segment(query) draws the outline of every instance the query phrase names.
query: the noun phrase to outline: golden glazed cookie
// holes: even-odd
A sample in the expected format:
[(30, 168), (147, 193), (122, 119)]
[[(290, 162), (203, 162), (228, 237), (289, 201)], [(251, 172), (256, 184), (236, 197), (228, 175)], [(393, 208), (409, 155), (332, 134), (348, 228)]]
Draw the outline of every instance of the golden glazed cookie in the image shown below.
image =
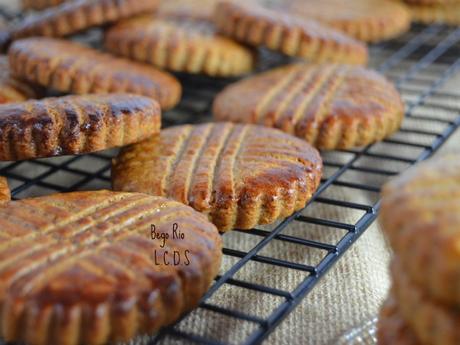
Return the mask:
[[(124, 342), (139, 334), (151, 333), (174, 321), (184, 312), (195, 307), (217, 273), (221, 262), (221, 239), (216, 229), (204, 216), (181, 204), (167, 199), (135, 193), (118, 193), (106, 191), (59, 194), (38, 198), (9, 202), (0, 207), (0, 337), (7, 341), (24, 342), (31, 345), (55, 345), (100, 344)], [(182, 233), (183, 237), (174, 236), (173, 228)]]
[(13, 75), (31, 82), (60, 91), (78, 94), (127, 92), (147, 96), (158, 100), (163, 109), (169, 109), (179, 102), (181, 94), (181, 86), (175, 78), (167, 73), (156, 69), (150, 66), (114, 57), (77, 43), (51, 38), (31, 38), (14, 42), (9, 51), (9, 58), (11, 70)]
[(453, 3), (451, 4), (436, 4), (431, 6), (421, 5), (410, 5), (410, 10), (412, 15), (413, 21), (422, 23), (427, 24), (438, 23), (442, 23), (456, 26), (460, 24), (460, 3)]
[(4, 177), (0, 176), (0, 203), (5, 202), (11, 200), (11, 193), (9, 188), (7, 179)]
[(460, 306), (460, 246), (460, 157), (457, 153), (445, 156), (441, 156), (419, 164), (407, 171), (384, 186), (380, 219), (384, 231), (388, 237), (395, 252), (400, 258), (401, 265), (414, 282), (435, 298), (450, 303)]
[(188, 125), (169, 128), (161, 131), (160, 135), (124, 149), (113, 163), (112, 174), (113, 186), (115, 190), (130, 191), (141, 191), (171, 198), (186, 204), (203, 213), (223, 232), (234, 228), (250, 229), (259, 224), (267, 224), (290, 215), (295, 211), (303, 208), (319, 185), (322, 171), (322, 162), (318, 152), (305, 142), (276, 130), (252, 125), (236, 125), (228, 123), (195, 125)]
[(223, 34), (244, 43), (255, 46), (264, 46), (273, 50), (281, 52), (287, 55), (303, 58), (316, 62), (330, 62), (356, 64), (366, 64), (368, 57), (366, 45), (340, 32), (325, 26), (308, 17), (303, 17), (297, 13), (290, 12), (283, 4), (283, 10), (275, 7), (266, 0), (250, 0), (246, 1), (221, 1), (217, 4), (215, 14), (215, 23), (219, 31)]
[(21, 20), (10, 29), (11, 39), (15, 40), (21, 38), (37, 36), (42, 36), (61, 37), (71, 35), (87, 29), (118, 21), (122, 19), (149, 12), (155, 11), (159, 5), (159, 0), (72, 0), (38, 13), (32, 14)]
[(380, 311), (377, 327), (377, 345), (421, 345), (419, 341), (416, 338), (413, 332), (402, 317), (399, 311), (398, 306), (392, 295), (390, 295), (382, 307)]
[(22, 0), (21, 3), (23, 9), (41, 10), (58, 5), (59, 5), (67, 0)]
[(149, 63), (155, 66), (179, 72), (198, 73), (222, 77), (242, 75), (249, 72), (253, 69), (254, 60), (253, 51), (231, 40), (216, 34), (213, 24), (205, 19), (187, 17), (161, 16), (152, 16), (128, 20), (115, 26), (107, 32), (105, 41), (107, 50), (111, 52), (137, 61)]
[(0, 104), (7, 103), (24, 101), (28, 99), (35, 98), (37, 97), (37, 93), (34, 88), (29, 85), (25, 82), (18, 80), (14, 78), (10, 75), (10, 69), (7, 56), (0, 56)]
[(343, 32), (354, 38), (367, 42), (377, 42), (390, 39), (396, 37), (409, 30), (411, 22), (410, 13), (404, 4), (389, 0), (323, 0), (319, 1), (315, 0), (295, 0), (285, 1), (281, 0), (275, 1), (271, 0), (273, 9), (279, 11), (287, 11), (303, 18), (312, 18), (320, 22)]
[(277, 128), (301, 138), (321, 149), (344, 149), (369, 144), (387, 137), (399, 128), (404, 112), (404, 107), (400, 96), (392, 84), (376, 72), (359, 67), (340, 65), (320, 65), (294, 64), (272, 70), (237, 82), (227, 87), (215, 98), (213, 112), (217, 120), (248, 123), (254, 123)]
[[(460, 312), (458, 307), (442, 304), (423, 292), (422, 287), (412, 282), (402, 269), (401, 265), (396, 259), (392, 264), (393, 291), (399, 310), (401, 314), (413, 331), (420, 343), (426, 345), (456, 345), (460, 344)], [(427, 280), (436, 279), (426, 274)]]
[(0, 160), (18, 160), (61, 155), (87, 153), (125, 145), (137, 142), (159, 132), (161, 124), (161, 111), (156, 101), (146, 97), (124, 94), (112, 94), (108, 95), (89, 95), (52, 98), (0, 105)]

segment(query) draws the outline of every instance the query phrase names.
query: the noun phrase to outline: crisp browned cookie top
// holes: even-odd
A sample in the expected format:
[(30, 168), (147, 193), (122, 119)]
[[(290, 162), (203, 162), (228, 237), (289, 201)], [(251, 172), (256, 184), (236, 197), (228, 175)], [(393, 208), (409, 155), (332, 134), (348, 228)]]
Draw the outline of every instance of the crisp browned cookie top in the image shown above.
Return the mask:
[(87, 153), (125, 145), (139, 141), (159, 132), (161, 124), (161, 111), (157, 102), (153, 99), (141, 96), (125, 94), (110, 94), (108, 95), (87, 95), (52, 98), (0, 105), (0, 160), (18, 160), (61, 155)]
[(184, 312), (195, 307), (217, 273), (221, 262), (221, 239), (215, 227), (191, 208), (167, 199), (135, 193), (119, 193), (108, 191), (91, 191), (62, 194), (5, 203), (0, 208), (0, 303), (2, 310), (0, 317), (0, 333), (4, 340), (38, 345), (59, 344), (102, 344), (128, 341), (137, 334), (151, 334), (163, 326), (172, 323)]
[(319, 185), (322, 171), (322, 162), (318, 152), (306, 142), (274, 129), (250, 125), (240, 125), (228, 123), (213, 123), (194, 126), (189, 125), (168, 128), (161, 131), (160, 135), (124, 149), (114, 162), (112, 173), (114, 189), (125, 191), (142, 191), (147, 193), (169, 197), (188, 205), (205, 214), (223, 232), (234, 228), (249, 229), (259, 224), (271, 223), (280, 218), (286, 217), (305, 206)]
[(275, 69), (237, 82), (227, 87), (216, 97), (213, 107), (214, 117), (219, 120), (246, 123), (254, 123), (277, 128), (304, 139), (308, 142), (322, 149), (347, 148), (366, 145), (384, 138), (398, 129), (404, 114), (404, 106), (400, 96), (392, 84), (376, 72), (360, 67), (341, 65), (318, 65), (294, 64)]
[(71, 35), (90, 28), (114, 22), (126, 18), (137, 15), (155, 11), (159, 4), (159, 0), (72, 0), (63, 3), (40, 12), (29, 15), (15, 24), (10, 29), (11, 36), (13, 40), (21, 38), (36, 36), (42, 36), (61, 37)]
[(268, 48), (288, 55), (307, 59), (316, 62), (330, 62), (356, 64), (366, 64), (368, 56), (366, 45), (341, 32), (322, 24), (310, 17), (301, 16), (299, 12), (291, 12), (283, 2), (277, 1), (252, 0), (244, 1), (220, 0), (217, 5), (214, 16), (214, 21), (219, 31), (223, 34), (244, 43), (254, 46), (264, 46)]
[(18, 77), (59, 91), (80, 94), (124, 92), (139, 94), (157, 99), (163, 109), (169, 109), (179, 102), (181, 94), (181, 85), (174, 77), (167, 73), (156, 69), (151, 66), (122, 59), (98, 51), (78, 43), (52, 38), (31, 38), (14, 42), (9, 50), (9, 58), (12, 74)]

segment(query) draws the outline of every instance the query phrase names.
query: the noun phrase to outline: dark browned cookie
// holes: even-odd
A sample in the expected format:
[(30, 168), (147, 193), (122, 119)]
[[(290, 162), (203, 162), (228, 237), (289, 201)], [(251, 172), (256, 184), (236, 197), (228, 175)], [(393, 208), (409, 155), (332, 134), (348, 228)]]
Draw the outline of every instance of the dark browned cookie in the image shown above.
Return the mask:
[(235, 83), (229, 86), (215, 99), (213, 110), (215, 118), (219, 120), (246, 123), (254, 123), (277, 128), (301, 138), (321, 149), (344, 149), (369, 144), (387, 137), (399, 128), (404, 112), (404, 106), (400, 96), (392, 84), (378, 73), (361, 67), (342, 65), (320, 65), (294, 64), (275, 69)]
[(250, 125), (236, 125), (229, 123), (189, 125), (169, 128), (161, 131), (160, 135), (123, 149), (113, 165), (112, 174), (114, 190), (141, 191), (155, 195), (165, 196), (191, 206), (204, 214), (223, 232), (234, 228), (249, 229), (259, 224), (267, 224), (288, 216), (305, 206), (319, 185), (322, 171), (322, 162), (318, 152), (306, 142), (274, 129)]
[(95, 95), (71, 96), (0, 105), (0, 160), (18, 160), (69, 154), (76, 154), (92, 152), (125, 145), (139, 141), (159, 132), (161, 123), (161, 112), (157, 102), (150, 98), (135, 95), (121, 94), (112, 94), (108, 95)]
[(10, 28), (10, 35), (13, 40), (21, 38), (36, 36), (42, 36), (61, 37), (71, 35), (90, 28), (118, 21), (119, 20), (148, 12), (155, 11), (159, 4), (159, 0), (72, 0), (50, 8), (44, 11), (32, 14), (26, 17)]
[(367, 49), (365, 44), (354, 39), (341, 32), (321, 24), (310, 17), (306, 17), (297, 11), (293, 12), (286, 8), (286, 2), (261, 0), (229, 1), (221, 1), (217, 4), (214, 19), (218, 30), (223, 34), (244, 43), (255, 46), (263, 46), (288, 55), (307, 59), (316, 62), (330, 62), (354, 64), (366, 64), (368, 57)]
[(179, 102), (181, 94), (181, 86), (177, 80), (169, 74), (144, 64), (114, 57), (77, 43), (58, 39), (46, 38), (31, 38), (14, 42), (9, 51), (9, 59), (12, 74), (22, 79), (63, 92), (81, 94), (127, 92), (151, 97), (159, 101), (162, 109), (169, 109)]
[[(52, 195), (44, 197), (10, 202), (0, 206), (0, 304), (2, 308), (0, 315), (0, 336), (4, 341), (41, 345), (113, 344), (127, 341), (139, 334), (150, 334), (175, 321), (184, 312), (196, 306), (219, 270), (222, 244), (216, 228), (202, 215), (192, 209), (174, 201), (138, 193), (118, 193), (107, 191), (94, 191)], [(174, 231), (182, 233), (183, 237), (173, 236)]]

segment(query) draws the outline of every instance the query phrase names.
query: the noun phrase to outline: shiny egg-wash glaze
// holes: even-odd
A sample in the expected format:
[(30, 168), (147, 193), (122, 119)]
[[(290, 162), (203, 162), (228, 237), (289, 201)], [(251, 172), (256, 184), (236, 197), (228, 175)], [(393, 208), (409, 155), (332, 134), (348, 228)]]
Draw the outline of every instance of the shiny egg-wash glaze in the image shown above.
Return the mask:
[(93, 95), (71, 96), (38, 100), (0, 105), (0, 160), (18, 160), (69, 154), (76, 154), (87, 153), (125, 145), (137, 142), (159, 132), (161, 125), (161, 111), (157, 102), (153, 99), (141, 96), (124, 94), (111, 94), (109, 95)]
[(267, 224), (288, 216), (305, 206), (319, 185), (322, 171), (322, 162), (318, 152), (305, 142), (274, 129), (250, 125), (242, 125), (226, 123), (193, 126), (189, 125), (168, 128), (161, 131), (160, 135), (123, 149), (114, 162), (112, 173), (113, 186), (115, 190), (130, 191), (140, 191), (168, 197), (184, 203), (205, 214), (223, 232), (234, 228), (250, 229), (259, 224)]
[[(129, 340), (139, 334), (151, 334), (161, 327), (173, 322), (184, 312), (195, 307), (218, 271), (221, 260), (222, 243), (216, 228), (201, 214), (177, 202), (143, 194), (102, 191), (90, 191), (55, 195), (6, 203), (0, 209), (0, 336), (7, 341), (25, 342), (31, 345), (96, 345)], [(179, 224), (185, 239), (169, 238), (164, 247), (150, 237), (151, 224), (155, 224), (158, 234), (171, 234), (170, 228), (174, 222)], [(166, 252), (183, 254), (188, 251), (188, 265), (185, 260), (176, 265), (157, 264), (155, 257)]]
[(31, 38), (14, 42), (8, 52), (11, 70), (13, 75), (28, 81), (63, 92), (80, 94), (95, 93), (109, 93), (122, 92), (133, 93), (151, 97), (158, 100), (163, 110), (171, 108), (179, 102), (181, 95), (181, 85), (173, 76), (165, 72), (158, 70), (151, 66), (114, 57), (74, 42), (50, 38)]
[(242, 123), (252, 123), (277, 128), (296, 136), (321, 149), (345, 149), (369, 144), (381, 140), (393, 133), (400, 127), (404, 114), (404, 106), (401, 97), (393, 85), (378, 73), (361, 67), (344, 65), (320, 65), (295, 64), (285, 66), (242, 80), (230, 85), (219, 94), (214, 101), (213, 110), (214, 117), (218, 120)]

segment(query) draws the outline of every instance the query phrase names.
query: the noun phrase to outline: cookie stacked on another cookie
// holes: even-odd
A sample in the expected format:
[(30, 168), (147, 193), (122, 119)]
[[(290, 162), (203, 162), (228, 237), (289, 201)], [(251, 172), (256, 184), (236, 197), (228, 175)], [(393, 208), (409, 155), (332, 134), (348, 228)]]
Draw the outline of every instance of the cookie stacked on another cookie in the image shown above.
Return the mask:
[(242, 80), (230, 85), (219, 94), (214, 101), (213, 110), (214, 117), (220, 121), (227, 121), (258, 124), (277, 128), (303, 139), (321, 149), (345, 149), (369, 144), (381, 140), (390, 135), (398, 129), (404, 116), (404, 105), (399, 94), (393, 85), (377, 72), (360, 67), (344, 65), (321, 65), (291, 64)]
[[(397, 303), (389, 302), (383, 309), (379, 326), (379, 338), (382, 344), (397, 344), (452, 345), (460, 343), (460, 292), (459, 288), (460, 278), (460, 253), (458, 244), (460, 239), (460, 158), (456, 153), (421, 163), (384, 186), (380, 221), (395, 253), (391, 269), (393, 281), (392, 296)], [(391, 343), (387, 339), (397, 339), (390, 332), (401, 332), (399, 339), (407, 339), (403, 341)], [(389, 325), (399, 323), (398, 331)], [(388, 313), (389, 308), (394, 311)]]
[(137, 61), (149, 63), (155, 66), (173, 71), (207, 75), (217, 77), (225, 77), (242, 75), (252, 71), (254, 64), (254, 52), (249, 48), (216, 33), (211, 16), (214, 9), (215, 1), (211, 0), (205, 1), (177, 0), (163, 3), (156, 14), (139, 18), (132, 19), (122, 22), (108, 30), (105, 39), (105, 45), (108, 51)]

